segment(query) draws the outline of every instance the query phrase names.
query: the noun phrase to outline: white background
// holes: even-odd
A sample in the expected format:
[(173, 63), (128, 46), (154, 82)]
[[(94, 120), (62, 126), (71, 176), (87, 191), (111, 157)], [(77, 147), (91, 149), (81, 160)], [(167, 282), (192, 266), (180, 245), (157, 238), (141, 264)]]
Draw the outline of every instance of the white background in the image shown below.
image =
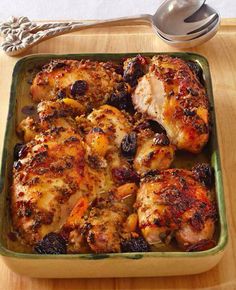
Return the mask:
[[(103, 19), (115, 17), (140, 14), (146, 13), (153, 14), (162, 1), (163, 0), (0, 0), (0, 21), (8, 19), (11, 16), (28, 16), (31, 20), (44, 19), (58, 20), (77, 19), (81, 20), (84, 19)], [(236, 17), (236, 0), (207, 0), (206, 3), (218, 10), (222, 17)]]

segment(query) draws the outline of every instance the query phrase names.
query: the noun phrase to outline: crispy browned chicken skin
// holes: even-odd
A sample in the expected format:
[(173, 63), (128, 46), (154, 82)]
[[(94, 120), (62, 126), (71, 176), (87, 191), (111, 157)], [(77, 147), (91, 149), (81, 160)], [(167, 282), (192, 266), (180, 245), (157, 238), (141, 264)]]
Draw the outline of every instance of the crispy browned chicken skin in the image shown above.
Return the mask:
[(138, 79), (138, 83), (132, 95), (133, 102), (136, 109), (145, 114), (148, 118), (158, 121), (165, 129), (172, 144), (176, 145), (178, 149), (183, 149), (195, 153), (199, 153), (208, 140), (209, 136), (209, 106), (206, 91), (197, 78), (195, 74), (189, 67), (186, 62), (178, 58), (174, 58), (166, 55), (162, 55), (153, 57), (149, 65), (149, 70), (145, 75)]
[(86, 152), (85, 145), (80, 136), (72, 129), (66, 129), (62, 127), (56, 127), (47, 131), (43, 134), (38, 135), (21, 150), (21, 158), (14, 163), (12, 193), (11, 204), (14, 228), (19, 232), (22, 239), (25, 243), (32, 245), (49, 232), (56, 231), (62, 226), (78, 199), (85, 195), (90, 200), (96, 197), (98, 193), (106, 187), (104, 171), (99, 171), (90, 167), (86, 159)]
[(181, 248), (186, 249), (192, 246), (196, 246), (204, 241), (212, 240), (215, 228), (215, 224), (216, 210), (210, 198), (210, 191), (198, 181), (192, 171), (181, 169), (169, 169), (158, 172), (153, 172), (148, 175), (142, 180), (140, 188), (137, 194), (136, 206), (139, 218), (139, 226), (145, 238), (150, 244), (154, 244), (167, 241), (174, 237)]
[(34, 79), (30, 90), (33, 100), (36, 102), (59, 99), (68, 97), (76, 99), (82, 102), (88, 109), (92, 107), (97, 107), (105, 102), (109, 95), (114, 91), (118, 84), (122, 80), (122, 76), (116, 72), (116, 66), (109, 62), (105, 63), (96, 61), (86, 60), (52, 60), (49, 64), (44, 67), (42, 71), (39, 72)]
[(107, 194), (103, 197), (95, 199), (90, 205), (85, 197), (78, 202), (68, 218), (61, 231), (62, 236), (68, 241), (68, 252), (75, 253), (91, 252), (99, 253), (120, 252), (121, 242), (125, 222), (128, 216), (129, 211), (127, 205), (115, 199), (112, 194)]
[[(38, 129), (31, 133), (31, 121), (27, 118), (21, 125), (25, 135), (30, 141), (21, 150), (20, 159), (14, 163), (12, 194), (11, 203), (14, 227), (19, 233), (22, 240), (25, 244), (33, 245), (43, 238), (47, 233), (59, 231), (67, 219), (70, 213), (80, 199), (86, 199), (88, 203), (99, 197), (103, 192), (112, 188), (114, 184), (119, 183), (113, 175), (113, 169), (117, 171), (121, 169), (131, 171), (129, 163), (119, 153), (119, 141), (129, 128), (129, 122), (124, 114), (117, 109), (108, 105), (93, 111), (88, 120), (89, 131), (83, 135), (78, 134), (76, 128), (80, 121), (76, 121), (72, 118), (76, 111), (72, 110), (70, 115), (69, 107), (65, 107), (66, 103), (59, 101), (46, 101), (39, 104), (38, 109), (40, 123), (36, 124)], [(100, 214), (108, 219), (108, 213), (113, 213), (105, 208)], [(100, 119), (101, 125), (96, 118)]]
[(163, 132), (162, 134), (156, 133), (155, 135), (153, 131), (147, 129), (138, 134), (138, 147), (135, 156), (133, 165), (135, 170), (142, 175), (151, 170), (157, 169), (161, 170), (169, 168), (174, 159), (175, 148), (170, 142), (167, 136)]

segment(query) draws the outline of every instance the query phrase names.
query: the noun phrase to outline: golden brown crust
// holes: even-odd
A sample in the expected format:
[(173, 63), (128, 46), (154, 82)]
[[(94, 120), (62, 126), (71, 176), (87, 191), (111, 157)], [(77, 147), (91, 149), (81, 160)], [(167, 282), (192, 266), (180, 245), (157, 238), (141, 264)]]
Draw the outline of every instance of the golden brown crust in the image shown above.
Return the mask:
[[(75, 204), (80, 198), (87, 198), (89, 203), (107, 190), (111, 189), (117, 181), (113, 175), (113, 169), (129, 168), (129, 164), (119, 153), (119, 147), (114, 140), (119, 140), (129, 128), (129, 122), (124, 114), (114, 107), (108, 106), (103, 106), (91, 115), (89, 123), (90, 131), (81, 135), (77, 134), (76, 123), (72, 117), (77, 113), (69, 107), (65, 107), (64, 101), (45, 101), (38, 104), (38, 110), (40, 123), (37, 124), (38, 131), (34, 133), (22, 152), (19, 160), (14, 164), (12, 194), (12, 211), (14, 228), (18, 231), (24, 244), (34, 245), (46, 234), (51, 231), (58, 231), (62, 227)], [(27, 121), (22, 127), (29, 130), (31, 122)], [(76, 233), (78, 244), (74, 249), (78, 248), (82, 241)], [(94, 121), (97, 117), (100, 121)], [(108, 143), (103, 147), (105, 141)]]
[(91, 252), (99, 253), (120, 252), (120, 245), (123, 234), (125, 230), (125, 226), (124, 224), (128, 216), (129, 211), (126, 204), (116, 199), (115, 195), (111, 192), (106, 192), (102, 196), (98, 197), (91, 202), (85, 197), (80, 198), (72, 210), (61, 230), (60, 233), (67, 242), (68, 246), (67, 248), (69, 253), (76, 253)]
[[(107, 98), (113, 91), (116, 86), (122, 79), (121, 75), (116, 73), (116, 68), (110, 63), (105, 63), (96, 61), (86, 60), (76, 61), (78, 60), (53, 60), (38, 73), (34, 79), (30, 90), (33, 101), (38, 102), (45, 100), (54, 100), (58, 98), (75, 98), (81, 101), (88, 109), (91, 107), (97, 107), (105, 102)], [(85, 82), (86, 88), (78, 95), (71, 90), (74, 83), (79, 80)]]
[(137, 200), (136, 205), (139, 217), (139, 225), (145, 238), (151, 243), (157, 243), (166, 239), (168, 235), (174, 236), (182, 248), (186, 248), (202, 240), (206, 239), (211, 240), (214, 232), (214, 226), (216, 214), (216, 210), (213, 203), (210, 198), (210, 193), (207, 188), (202, 185), (195, 177), (192, 171), (181, 169), (169, 169), (163, 171), (150, 173), (143, 179), (137, 195)]
[(208, 140), (209, 136), (209, 104), (205, 89), (201, 84), (194, 73), (184, 61), (178, 58), (174, 58), (164, 55), (162, 56), (153, 57), (149, 68), (149, 72), (140, 79), (132, 97), (136, 109), (146, 114), (150, 118), (157, 121), (164, 126), (171, 141), (179, 149), (184, 149), (194, 153), (199, 153)]
[(88, 116), (88, 120), (90, 120), (94, 125), (95, 126), (100, 127), (103, 131), (107, 133), (113, 143), (115, 143), (118, 148), (119, 148), (121, 142), (124, 136), (131, 131), (131, 124), (125, 113), (112, 106), (108, 105), (104, 105), (99, 108), (100, 109), (95, 110)]
[(77, 199), (84, 195), (88, 195), (91, 200), (104, 186), (104, 173), (100, 172), (98, 173), (88, 166), (85, 157), (85, 146), (80, 136), (71, 129), (65, 129), (62, 127), (57, 127), (45, 132), (45, 134), (37, 135), (36, 138), (25, 146), (24, 153), (20, 159), (14, 163), (12, 194), (12, 213), (14, 226), (20, 233), (23, 239), (29, 244), (33, 244), (50, 231), (54, 231), (58, 230), (65, 220)]
[(168, 137), (164, 134), (155, 134), (150, 130), (147, 129), (138, 134), (138, 146), (133, 165), (135, 170), (141, 175), (151, 170), (155, 170), (156, 169), (161, 170), (169, 168), (174, 159), (175, 148), (169, 141)]

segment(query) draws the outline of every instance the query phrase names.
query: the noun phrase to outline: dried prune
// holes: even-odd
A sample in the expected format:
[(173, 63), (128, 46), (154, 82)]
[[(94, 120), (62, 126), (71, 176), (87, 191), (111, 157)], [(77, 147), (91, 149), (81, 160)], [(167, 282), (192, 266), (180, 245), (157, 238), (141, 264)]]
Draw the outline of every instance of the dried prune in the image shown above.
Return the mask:
[(164, 146), (168, 146), (170, 143), (169, 138), (167, 137), (168, 136), (162, 133), (161, 134), (157, 133), (157, 135), (156, 133), (153, 139), (153, 143), (156, 145)]
[(128, 157), (134, 157), (136, 153), (137, 149), (137, 136), (135, 132), (131, 132), (131, 133), (126, 135), (122, 140), (121, 145), (121, 152), (123, 156)]
[(13, 155), (14, 161), (17, 161), (20, 157), (22, 150), (25, 146), (23, 143), (17, 143), (14, 147)]
[(128, 239), (129, 240), (123, 240), (121, 243), (121, 251), (124, 252), (148, 252), (150, 251), (150, 247), (149, 245), (144, 238), (140, 236), (140, 237)]
[(203, 73), (202, 69), (199, 64), (194, 61), (189, 60), (188, 62), (187, 60), (187, 63), (189, 67), (196, 75), (201, 84), (204, 85)]
[(126, 69), (125, 70), (123, 75), (125, 82), (129, 83), (131, 86), (132, 87), (136, 86), (138, 82), (138, 79), (144, 75), (145, 73), (146, 66), (147, 62), (146, 59), (139, 55), (130, 61)]
[(104, 130), (103, 132), (102, 128), (98, 127), (94, 127), (94, 129), (93, 127), (91, 131), (95, 133), (99, 133), (104, 134)]
[(128, 168), (122, 167), (118, 168), (113, 168), (112, 171), (112, 175), (115, 180), (120, 184), (124, 184), (129, 182), (133, 182), (138, 183), (140, 179), (138, 174), (134, 171)]
[(193, 110), (192, 110), (185, 108), (184, 110), (184, 114), (187, 116), (195, 116), (196, 114), (197, 113)]
[(57, 94), (57, 98), (60, 99), (66, 98), (66, 92), (63, 88), (62, 90), (59, 90)]
[(162, 125), (157, 122), (153, 120), (148, 120), (150, 128), (152, 128), (150, 129), (156, 133), (162, 133), (167, 134), (165, 129)]
[(123, 75), (124, 71), (123, 70), (123, 66), (124, 65), (120, 64), (116, 66), (115, 71), (117, 74)]
[(74, 82), (71, 87), (71, 95), (75, 98), (77, 99), (78, 98), (81, 96), (84, 96), (88, 88), (88, 85), (86, 81), (82, 80), (78, 80)]
[(209, 188), (211, 188), (213, 184), (213, 171), (210, 165), (206, 163), (200, 163), (202, 164), (198, 164), (192, 168), (192, 171), (197, 179), (205, 186)]
[(112, 93), (107, 100), (107, 104), (115, 107), (119, 109), (120, 110), (124, 110), (132, 114), (134, 113), (134, 109), (130, 94), (126, 89), (122, 90), (119, 88), (117, 88), (117, 92)]
[(13, 164), (13, 168), (16, 170), (18, 170), (22, 167), (22, 163), (18, 160), (19, 161), (15, 161)]
[(66, 242), (62, 236), (56, 233), (50, 232), (52, 233), (49, 233), (34, 247), (35, 251), (40, 254), (65, 254), (67, 253), (67, 249)]

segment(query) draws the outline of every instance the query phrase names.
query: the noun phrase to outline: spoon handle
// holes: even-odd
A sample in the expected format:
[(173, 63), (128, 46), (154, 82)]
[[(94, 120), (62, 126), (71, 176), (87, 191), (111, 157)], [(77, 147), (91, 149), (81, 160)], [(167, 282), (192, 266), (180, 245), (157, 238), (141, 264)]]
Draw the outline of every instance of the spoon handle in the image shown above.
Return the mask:
[(22, 53), (29, 48), (43, 41), (56, 36), (80, 30), (92, 27), (97, 27), (117, 25), (124, 25), (130, 23), (130, 21), (145, 21), (150, 23), (152, 19), (151, 15), (145, 14), (141, 14), (143, 15), (131, 16), (105, 20), (88, 23), (79, 22), (51, 23), (47, 23), (39, 25), (30, 21), (27, 17), (23, 17), (17, 18), (13, 17), (9, 22), (2, 23), (0, 26), (0, 31), (3, 36), (5, 40), (1, 45), (2, 49), (10, 56), (14, 56), (18, 55)]

